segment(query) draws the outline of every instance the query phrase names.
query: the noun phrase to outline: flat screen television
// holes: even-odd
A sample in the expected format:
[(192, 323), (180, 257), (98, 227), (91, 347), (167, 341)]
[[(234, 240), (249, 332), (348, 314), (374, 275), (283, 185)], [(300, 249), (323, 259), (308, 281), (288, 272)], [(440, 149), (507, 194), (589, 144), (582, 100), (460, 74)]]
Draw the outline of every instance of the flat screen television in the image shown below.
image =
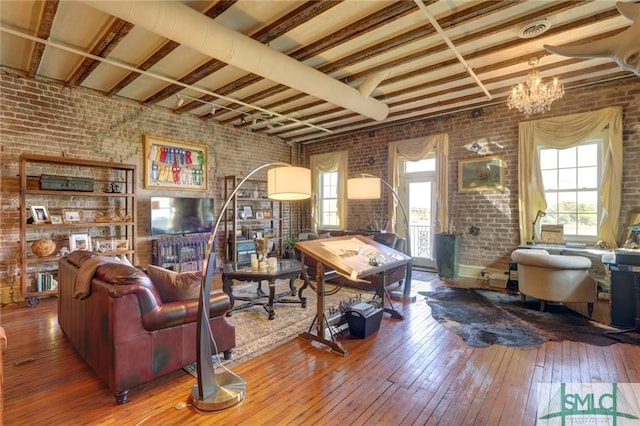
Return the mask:
[(195, 233), (202, 233), (211, 232), (215, 221), (214, 206), (214, 200), (209, 198), (164, 197), (150, 197), (150, 232), (152, 236), (161, 235), (176, 235)]

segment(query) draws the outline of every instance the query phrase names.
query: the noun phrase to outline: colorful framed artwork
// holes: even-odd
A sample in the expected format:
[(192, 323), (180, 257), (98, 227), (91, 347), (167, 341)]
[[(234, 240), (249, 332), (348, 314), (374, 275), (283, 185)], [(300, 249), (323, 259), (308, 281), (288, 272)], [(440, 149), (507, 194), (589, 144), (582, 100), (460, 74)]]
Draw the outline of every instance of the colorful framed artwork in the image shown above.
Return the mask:
[(91, 245), (91, 240), (89, 234), (71, 234), (69, 237), (69, 248), (71, 252), (78, 250), (85, 250), (90, 251), (92, 250)]
[(204, 191), (208, 190), (208, 149), (207, 145), (194, 144), (151, 136), (143, 135), (145, 160), (144, 165), (144, 187), (148, 189), (176, 189), (181, 190)]
[(49, 215), (45, 206), (31, 206), (31, 211), (33, 220), (35, 224), (40, 224), (49, 223), (50, 221)]
[(479, 157), (467, 160), (460, 160), (458, 164), (458, 188), (459, 192), (504, 191), (504, 156), (498, 155), (488, 156)]

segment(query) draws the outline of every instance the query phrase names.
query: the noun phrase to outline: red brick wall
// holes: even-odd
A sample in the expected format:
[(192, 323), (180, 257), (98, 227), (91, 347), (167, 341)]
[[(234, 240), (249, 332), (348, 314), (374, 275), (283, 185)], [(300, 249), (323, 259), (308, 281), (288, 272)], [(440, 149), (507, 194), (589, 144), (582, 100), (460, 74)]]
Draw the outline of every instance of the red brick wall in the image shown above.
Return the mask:
[[(361, 172), (379, 171), (387, 177), (387, 146), (389, 142), (443, 133), (448, 133), (450, 142), (450, 210), (458, 212), (456, 232), (464, 232), (461, 264), (506, 269), (510, 253), (519, 243), (517, 164), (518, 122), (526, 120), (522, 114), (508, 109), (504, 102), (484, 109), (479, 117), (473, 119), (469, 111), (377, 130), (373, 135), (367, 132), (336, 138), (326, 142), (304, 145), (304, 157), (307, 165), (311, 155), (338, 150), (348, 150), (349, 160), (349, 177), (356, 177)], [(623, 106), (624, 132), (624, 159), (622, 223), (629, 208), (640, 206), (640, 78), (632, 78), (587, 88), (568, 91), (562, 100), (556, 102), (544, 117), (548, 117), (587, 111), (615, 105)], [(486, 147), (479, 155), (497, 154), (504, 155), (506, 163), (505, 191), (500, 193), (459, 193), (457, 185), (458, 161), (477, 157), (467, 148), (475, 141)], [(385, 211), (387, 191), (383, 191), (383, 201), (349, 201), (348, 225), (349, 229), (364, 229), (373, 213)], [(467, 231), (472, 224), (480, 227), (480, 233), (476, 238)], [(371, 158), (376, 162), (371, 166), (366, 162)]]
[[(0, 193), (2, 204), (0, 216), (0, 281), (5, 288), (13, 278), (18, 289), (18, 279), (15, 275), (18, 249), (19, 232), (18, 157), (23, 152), (138, 164), (137, 211), (138, 218), (136, 260), (143, 265), (150, 263), (149, 210), (149, 196), (154, 195), (175, 195), (175, 191), (149, 190), (142, 188), (144, 152), (143, 134), (206, 145), (209, 149), (209, 190), (206, 194), (186, 191), (180, 195), (197, 197), (204, 196), (216, 198), (216, 211), (223, 205), (222, 178), (226, 175), (244, 175), (259, 165), (274, 161), (295, 162), (295, 149), (278, 139), (183, 115), (177, 115), (162, 108), (148, 107), (115, 98), (108, 98), (87, 90), (75, 89), (4, 75), (0, 78), (0, 153), (2, 164), (0, 175)], [(298, 223), (295, 217), (291, 223)]]

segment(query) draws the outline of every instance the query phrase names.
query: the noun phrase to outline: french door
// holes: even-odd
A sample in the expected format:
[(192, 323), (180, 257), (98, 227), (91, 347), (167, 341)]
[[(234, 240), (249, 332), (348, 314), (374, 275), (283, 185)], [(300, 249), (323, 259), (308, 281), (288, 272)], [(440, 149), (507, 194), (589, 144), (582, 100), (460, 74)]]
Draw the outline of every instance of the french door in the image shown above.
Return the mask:
[[(411, 254), (414, 258), (413, 264), (417, 266), (435, 267), (434, 251), (433, 246), (436, 219), (435, 198), (435, 170), (410, 172), (411, 167), (404, 167), (405, 173), (401, 174), (400, 185), (401, 190), (399, 194), (406, 209), (409, 221), (409, 230)], [(407, 236), (401, 210), (398, 214), (398, 225), (404, 235)]]

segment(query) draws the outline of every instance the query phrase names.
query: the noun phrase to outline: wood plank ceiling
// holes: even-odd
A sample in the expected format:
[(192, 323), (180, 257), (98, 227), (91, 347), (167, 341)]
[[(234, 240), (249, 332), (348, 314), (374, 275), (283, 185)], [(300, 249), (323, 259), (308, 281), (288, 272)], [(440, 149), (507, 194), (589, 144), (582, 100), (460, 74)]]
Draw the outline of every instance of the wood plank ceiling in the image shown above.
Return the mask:
[[(230, 126), (261, 132), (292, 142), (310, 142), (466, 110), (473, 111), (496, 103), (507, 109), (506, 100), (513, 86), (523, 80), (532, 67), (528, 63), (532, 57), (540, 59), (537, 68), (544, 80), (557, 76), (568, 90), (609, 80), (639, 78), (617, 66), (610, 58), (578, 59), (549, 54), (542, 46), (604, 39), (625, 30), (632, 23), (618, 12), (614, 1), (423, 1), (426, 11), (433, 17), (460, 56), (454, 52), (415, 1), (361, 1), (261, 1), (251, 0), (187, 1), (179, 2), (237, 33), (242, 34), (340, 83), (345, 98), (369, 79), (375, 80), (371, 97), (388, 108), (388, 116), (380, 121), (339, 105), (342, 90), (330, 94), (332, 102), (307, 92), (306, 88), (293, 89), (285, 84), (293, 75), (268, 78), (216, 59), (159, 31), (152, 31), (97, 9), (92, 2), (62, 1), (0, 1), (0, 64), (2, 72), (94, 90), (110, 97), (132, 100), (146, 106), (164, 108)], [(533, 38), (521, 38), (518, 33), (529, 24)], [(316, 79), (308, 78), (308, 90), (313, 93)], [(177, 28), (184, 36), (195, 28)], [(483, 86), (477, 83), (471, 74), (475, 74)]]

